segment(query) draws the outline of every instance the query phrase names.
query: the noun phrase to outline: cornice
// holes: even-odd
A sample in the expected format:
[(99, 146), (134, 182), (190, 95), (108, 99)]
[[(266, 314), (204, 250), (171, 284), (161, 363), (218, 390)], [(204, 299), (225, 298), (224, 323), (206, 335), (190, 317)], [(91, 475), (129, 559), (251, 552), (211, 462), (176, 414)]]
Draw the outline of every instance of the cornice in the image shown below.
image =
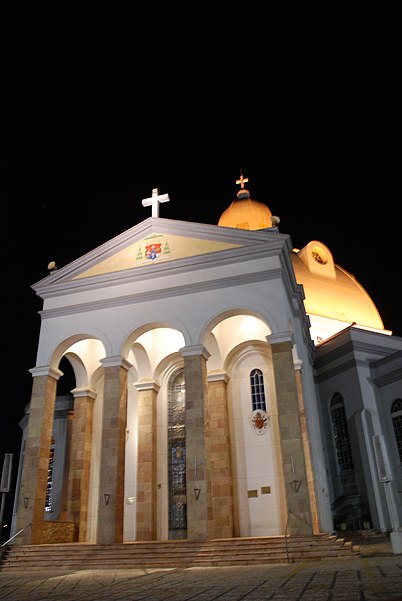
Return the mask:
[(314, 377), (315, 383), (319, 383), (332, 378), (352, 369), (356, 369), (357, 364), (354, 358), (353, 358), (341, 364), (327, 370), (325, 372), (315, 373)]
[(45, 376), (49, 376), (55, 379), (55, 380), (59, 380), (60, 377), (64, 375), (62, 371), (58, 369), (52, 367), (48, 365), (44, 365), (46, 366), (37, 366), (28, 370), (32, 375), (34, 377)]
[(398, 369), (390, 372), (374, 378), (373, 377), (372, 382), (379, 388), (380, 388), (398, 381), (402, 383), (402, 369)]
[[(180, 259), (177, 259), (162, 263), (157, 263), (84, 278), (72, 279), (90, 265), (83, 265), (80, 269), (76, 267), (70, 269), (66, 266), (60, 270), (60, 277), (54, 279), (50, 276), (31, 286), (34, 291), (42, 298), (53, 298), (64, 294), (95, 290), (100, 288), (130, 284), (167, 276), (180, 275), (189, 271), (193, 272), (203, 270), (210, 271), (212, 267), (220, 267), (247, 261), (258, 260), (275, 256), (282, 251), (285, 240), (275, 237), (273, 241), (255, 241), (251, 244), (237, 248), (227, 249)], [(91, 265), (95, 262), (91, 260)]]
[(183, 347), (179, 349), (180, 352), (183, 357), (196, 356), (202, 356), (206, 361), (211, 356), (207, 349), (202, 345), (188, 345), (190, 346)]
[(91, 300), (77, 304), (39, 311), (42, 319), (46, 319), (78, 313), (129, 305), (178, 296), (186, 295), (223, 288), (279, 279), (282, 273), (280, 269), (244, 274), (237, 276), (217, 279), (212, 281), (198, 282), (194, 284), (177, 286), (162, 289), (154, 290), (101, 300)]
[(117, 356), (111, 356), (100, 359), (100, 363), (106, 368), (111, 367), (117, 367), (115, 366), (121, 367), (127, 371), (131, 369), (132, 365), (129, 361), (120, 355), (115, 355)]
[(133, 385), (136, 389), (138, 392), (143, 391), (147, 391), (151, 390), (155, 392), (159, 392), (160, 386), (156, 381), (152, 380), (147, 381), (143, 380), (145, 381), (138, 381), (133, 383)]

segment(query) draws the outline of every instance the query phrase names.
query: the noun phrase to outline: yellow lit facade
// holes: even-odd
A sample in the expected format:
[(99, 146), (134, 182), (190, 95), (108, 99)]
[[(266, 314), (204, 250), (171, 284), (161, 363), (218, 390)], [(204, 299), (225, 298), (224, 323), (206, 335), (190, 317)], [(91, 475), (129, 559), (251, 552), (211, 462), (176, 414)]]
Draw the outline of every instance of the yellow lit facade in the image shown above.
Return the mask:
[[(299, 250), (293, 248), (289, 234), (282, 233), (268, 206), (251, 198), (242, 176), (237, 198), (224, 210), (217, 226), (159, 218), (158, 202), (167, 202), (168, 196), (155, 194), (142, 205), (153, 209), (151, 216), (73, 262), (52, 272), (31, 287), (43, 301), (37, 363), (30, 371), (33, 378), (32, 396), (21, 423), (23, 434), (12, 533), (24, 528), (21, 543), (40, 544), (64, 530), (65, 542), (113, 543), (181, 538), (191, 540), (332, 532), (339, 526), (331, 504), (345, 494), (352, 504), (364, 505), (373, 529), (391, 533), (396, 550), (402, 543), (402, 444), (395, 432), (395, 418), (400, 419), (402, 340), (385, 329), (377, 308), (360, 283), (334, 260), (331, 249), (315, 239)], [(72, 379), (69, 395), (58, 392), (68, 364)], [(340, 427), (351, 448), (338, 449)], [(52, 451), (51, 479), (46, 460)]]

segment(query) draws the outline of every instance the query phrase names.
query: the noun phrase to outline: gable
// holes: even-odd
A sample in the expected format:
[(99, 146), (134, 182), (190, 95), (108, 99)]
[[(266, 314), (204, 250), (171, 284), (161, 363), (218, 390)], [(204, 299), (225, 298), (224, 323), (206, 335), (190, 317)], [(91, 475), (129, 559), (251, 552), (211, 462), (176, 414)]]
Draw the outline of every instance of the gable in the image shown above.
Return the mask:
[(77, 275), (72, 279), (80, 279), (134, 268), (152, 264), (171, 261), (239, 247), (241, 245), (220, 240), (211, 240), (158, 232), (154, 232), (149, 235), (133, 243)]
[(44, 278), (31, 286), (39, 296), (55, 298), (62, 291), (84, 289), (105, 286), (106, 281), (114, 285), (126, 282), (128, 277), (131, 281), (137, 272), (140, 279), (154, 278), (157, 272), (175, 263), (175, 271), (185, 269), (192, 271), (204, 262), (210, 268), (212, 262), (216, 265), (229, 261), (248, 260), (266, 255), (272, 256), (281, 251), (284, 245), (291, 249), (289, 236), (274, 230), (250, 231), (197, 223), (157, 218), (148, 218), (70, 263), (53, 270)]

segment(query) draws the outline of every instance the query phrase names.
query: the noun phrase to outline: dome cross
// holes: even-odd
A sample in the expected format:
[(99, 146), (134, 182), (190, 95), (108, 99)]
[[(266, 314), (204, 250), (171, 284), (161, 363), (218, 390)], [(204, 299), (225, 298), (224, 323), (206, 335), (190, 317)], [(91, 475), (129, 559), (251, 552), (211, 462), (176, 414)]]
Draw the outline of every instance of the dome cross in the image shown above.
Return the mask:
[(244, 187), (244, 183), (246, 183), (250, 180), (248, 178), (244, 178), (242, 172), (242, 170), (240, 173), (240, 177), (237, 181), (236, 179), (236, 184), (240, 184), (242, 190)]

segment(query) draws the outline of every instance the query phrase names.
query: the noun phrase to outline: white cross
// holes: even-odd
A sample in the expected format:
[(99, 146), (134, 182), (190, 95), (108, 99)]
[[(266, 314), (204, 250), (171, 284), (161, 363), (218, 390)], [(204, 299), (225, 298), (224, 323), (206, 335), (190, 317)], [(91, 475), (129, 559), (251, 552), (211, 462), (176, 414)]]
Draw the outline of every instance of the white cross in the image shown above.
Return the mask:
[(158, 188), (152, 189), (152, 197), (148, 198), (142, 200), (142, 204), (144, 207), (148, 206), (152, 206), (152, 218), (159, 218), (159, 203), (168, 202), (170, 199), (168, 194), (164, 194), (160, 195)]

